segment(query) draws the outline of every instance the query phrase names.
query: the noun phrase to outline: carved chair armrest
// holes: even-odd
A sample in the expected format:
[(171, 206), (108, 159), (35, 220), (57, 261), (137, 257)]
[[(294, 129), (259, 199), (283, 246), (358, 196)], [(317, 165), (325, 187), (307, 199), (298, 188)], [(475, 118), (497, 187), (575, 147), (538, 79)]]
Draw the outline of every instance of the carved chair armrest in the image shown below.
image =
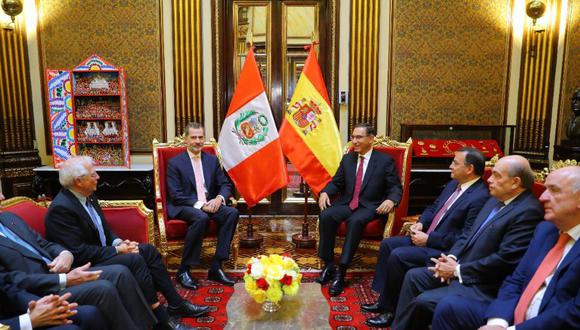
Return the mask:
[(400, 235), (410, 235), (410, 227), (414, 224), (419, 220), (420, 215), (415, 215), (411, 216), (404, 217), (401, 219), (405, 222), (404, 223), (399, 234)]

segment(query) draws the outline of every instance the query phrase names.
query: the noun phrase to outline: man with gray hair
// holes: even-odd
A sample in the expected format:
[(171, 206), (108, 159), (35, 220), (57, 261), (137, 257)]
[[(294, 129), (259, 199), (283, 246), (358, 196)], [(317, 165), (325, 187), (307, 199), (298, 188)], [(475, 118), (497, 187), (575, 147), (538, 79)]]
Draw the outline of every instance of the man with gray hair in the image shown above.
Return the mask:
[[(197, 317), (207, 313), (209, 307), (195, 305), (183, 299), (176, 291), (159, 254), (155, 247), (149, 244), (143, 244), (119, 238), (109, 227), (102, 211), (94, 194), (96, 190), (99, 177), (94, 167), (92, 158), (84, 156), (78, 156), (71, 158), (62, 164), (59, 174), (59, 179), (63, 188), (51, 203), (46, 218), (46, 234), (48, 239), (66, 246), (75, 255), (75, 263), (80, 264), (90, 262), (95, 265), (112, 265), (119, 264), (127, 266), (132, 272), (140, 286), (142, 291), (159, 321), (157, 328), (166, 329), (188, 329), (189, 327), (168, 316), (175, 317), (185, 316), (190, 317)], [(169, 304), (167, 312), (157, 299), (157, 291), (162, 292)]]
[(512, 273), (525, 252), (531, 239), (535, 227), (543, 219), (543, 208), (531, 192), (534, 177), (528, 161), (524, 157), (512, 155), (501, 158), (492, 169), (492, 174), (488, 180), (490, 197), (477, 216), (470, 230), (463, 233), (459, 239), (451, 248), (448, 254), (442, 254), (438, 259), (432, 258), (434, 266), (413, 269), (406, 273), (397, 307), (396, 314), (392, 329), (424, 329), (428, 327), (437, 303), (446, 296), (456, 295), (488, 302), (495, 298), (502, 282), (506, 276)]
[(545, 210), (545, 221), (539, 224), (528, 249), (515, 271), (505, 280), (499, 292), (497, 299), (490, 303), (457, 296), (446, 297), (438, 304), (433, 321), (433, 330), (474, 329), (483, 325), (482, 330), (523, 328), (528, 329), (580, 329), (580, 246), (578, 242), (580, 238), (580, 166), (571, 166), (559, 169), (549, 174), (545, 183), (546, 189), (540, 198)]

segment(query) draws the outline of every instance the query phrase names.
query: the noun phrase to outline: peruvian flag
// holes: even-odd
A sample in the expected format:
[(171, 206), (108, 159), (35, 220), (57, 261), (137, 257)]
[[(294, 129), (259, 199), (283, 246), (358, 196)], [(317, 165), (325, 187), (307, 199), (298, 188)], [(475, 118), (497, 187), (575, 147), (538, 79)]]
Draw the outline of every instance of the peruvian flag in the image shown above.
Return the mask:
[(244, 65), (219, 136), (219, 146), (223, 160), (224, 167), (241, 195), (249, 207), (256, 205), (259, 201), (288, 184), (288, 175), (279, 137), (252, 48), (249, 49)]

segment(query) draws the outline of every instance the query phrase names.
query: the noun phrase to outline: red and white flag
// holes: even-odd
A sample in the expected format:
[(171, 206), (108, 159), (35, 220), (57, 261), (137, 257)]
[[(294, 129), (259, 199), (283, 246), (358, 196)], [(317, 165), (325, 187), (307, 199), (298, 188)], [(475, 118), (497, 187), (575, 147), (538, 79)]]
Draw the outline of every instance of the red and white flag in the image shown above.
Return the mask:
[(218, 143), (223, 160), (224, 167), (235, 185), (237, 190), (245, 200), (248, 206), (252, 207), (264, 198), (288, 184), (288, 175), (277, 129), (254, 56), (253, 51), (250, 47), (225, 119), (220, 134)]

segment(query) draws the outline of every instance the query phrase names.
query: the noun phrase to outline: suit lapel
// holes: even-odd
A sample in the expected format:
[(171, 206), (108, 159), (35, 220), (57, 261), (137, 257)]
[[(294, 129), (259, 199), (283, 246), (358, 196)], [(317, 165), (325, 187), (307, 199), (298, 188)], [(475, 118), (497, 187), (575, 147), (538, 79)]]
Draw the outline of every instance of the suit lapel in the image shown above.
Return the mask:
[(209, 157), (203, 152), (201, 152), (201, 156), (202, 170), (204, 178), (205, 187), (209, 195), (210, 190), (209, 187), (209, 179), (211, 175), (210, 171), (212, 167), (209, 163), (210, 161)]
[(193, 189), (193, 191), (196, 191), (196, 184), (195, 175), (193, 170), (193, 166), (191, 160), (187, 151), (185, 151), (185, 152), (181, 154), (182, 160), (181, 158), (182, 165), (184, 172), (185, 175), (192, 185)]
[(557, 268), (546, 290), (540, 306), (540, 312), (544, 309), (551, 298), (555, 294), (557, 283), (561, 276), (567, 269), (571, 262), (577, 260), (580, 256), (580, 243), (577, 241), (561, 263)]
[(68, 201), (73, 208), (76, 209), (76, 213), (81, 214), (84, 219), (84, 220), (90, 227), (90, 228), (96, 232), (98, 232), (92, 220), (92, 219), (85, 208), (74, 194), (67, 189), (64, 191), (66, 192), (65, 196), (67, 197)]
[[(371, 179), (370, 179), (376, 167), (377, 158), (376, 156), (376, 152), (378, 152), (374, 150), (371, 152), (371, 156), (369, 162), (367, 166), (366, 172), (364, 172), (363, 183), (362, 181), (361, 190), (361, 194), (365, 188), (368, 183)], [(356, 166), (358, 159), (358, 153), (356, 158), (355, 156), (355, 185), (356, 183)]]
[(478, 229), (485, 220), (490, 213), (494, 206), (495, 205), (497, 204), (498, 200), (494, 198), (490, 198), (486, 203), (478, 215), (472, 226), (470, 230), (470, 234), (466, 239), (467, 242), (471, 242), (472, 238), (477, 231)]
[[(36, 249), (42, 255), (42, 249), (38, 246), (36, 242), (30, 241), (28, 236), (20, 229), (18, 225), (6, 218), (0, 216), (0, 220), (4, 225), (4, 226), (10, 230)], [(44, 263), (43, 259), (38, 255), (33, 253), (26, 248), (8, 238), (4, 237), (0, 235), (0, 244), (8, 248), (15, 250), (28, 257), (36, 259), (41, 261)], [(49, 259), (52, 259), (52, 257), (47, 255), (43, 255)]]

